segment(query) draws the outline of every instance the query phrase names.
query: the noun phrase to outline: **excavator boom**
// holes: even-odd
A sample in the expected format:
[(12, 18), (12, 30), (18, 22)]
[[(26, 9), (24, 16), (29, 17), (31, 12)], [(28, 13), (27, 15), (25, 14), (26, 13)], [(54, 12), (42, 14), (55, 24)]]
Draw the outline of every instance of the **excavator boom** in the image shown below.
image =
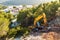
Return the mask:
[(35, 18), (34, 22), (34, 26), (36, 26), (36, 23), (43, 18), (44, 22), (44, 25), (46, 25), (47, 21), (45, 13), (44, 13), (40, 15), (36, 18)]

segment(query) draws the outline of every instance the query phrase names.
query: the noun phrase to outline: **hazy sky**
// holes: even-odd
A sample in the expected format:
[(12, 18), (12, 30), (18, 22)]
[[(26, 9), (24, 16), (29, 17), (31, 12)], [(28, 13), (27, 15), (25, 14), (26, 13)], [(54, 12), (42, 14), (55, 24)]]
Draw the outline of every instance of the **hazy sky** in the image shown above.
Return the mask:
[[(0, 3), (7, 1), (10, 1), (8, 0), (0, 0)], [(49, 1), (51, 0), (46, 0)], [(43, 1), (45, 0), (41, 0)], [(14, 0), (12, 0), (12, 1), (13, 1)]]
[(0, 0), (0, 4), (1, 3), (9, 0)]

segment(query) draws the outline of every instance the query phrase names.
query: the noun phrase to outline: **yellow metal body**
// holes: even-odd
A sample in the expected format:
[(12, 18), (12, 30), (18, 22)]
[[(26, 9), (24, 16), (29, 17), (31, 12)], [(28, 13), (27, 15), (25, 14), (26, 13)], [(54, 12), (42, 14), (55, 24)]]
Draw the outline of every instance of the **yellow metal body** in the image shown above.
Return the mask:
[(42, 13), (42, 14), (38, 16), (38, 17), (34, 19), (34, 26), (36, 26), (36, 23), (43, 18), (44, 22), (44, 25), (48, 24), (47, 23), (47, 21), (45, 13)]

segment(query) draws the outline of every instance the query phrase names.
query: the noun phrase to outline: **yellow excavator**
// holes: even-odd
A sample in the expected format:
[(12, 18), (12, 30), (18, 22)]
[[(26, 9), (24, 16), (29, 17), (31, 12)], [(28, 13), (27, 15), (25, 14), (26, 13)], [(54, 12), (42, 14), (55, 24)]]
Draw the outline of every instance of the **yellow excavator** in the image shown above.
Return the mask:
[(34, 27), (36, 27), (37, 22), (43, 18), (44, 26), (47, 26), (47, 19), (45, 13), (42, 13), (42, 14), (38, 16), (38, 17), (34, 19)]
[[(32, 29), (36, 29), (34, 30), (39, 29), (41, 31), (47, 31), (51, 28), (49, 27), (48, 27), (46, 15), (47, 14), (43, 13), (34, 19), (34, 23), (32, 27)], [(39, 22), (42, 18), (43, 20), (43, 25), (41, 26)]]

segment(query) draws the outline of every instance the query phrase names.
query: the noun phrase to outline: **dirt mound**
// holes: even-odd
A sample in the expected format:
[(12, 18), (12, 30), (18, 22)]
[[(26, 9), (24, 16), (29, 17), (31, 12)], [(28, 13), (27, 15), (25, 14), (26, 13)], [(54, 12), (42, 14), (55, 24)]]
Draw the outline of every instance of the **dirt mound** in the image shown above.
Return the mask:
[(45, 39), (48, 40), (60, 40), (60, 34), (55, 32), (51, 32), (47, 33), (45, 33), (41, 36)]

